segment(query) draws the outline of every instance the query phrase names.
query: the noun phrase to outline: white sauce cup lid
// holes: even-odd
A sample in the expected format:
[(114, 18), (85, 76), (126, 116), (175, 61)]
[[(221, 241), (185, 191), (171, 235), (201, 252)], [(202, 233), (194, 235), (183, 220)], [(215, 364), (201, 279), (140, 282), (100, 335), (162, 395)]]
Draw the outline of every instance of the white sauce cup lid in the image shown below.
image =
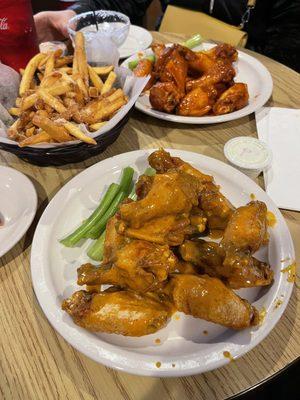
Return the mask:
[(234, 165), (240, 168), (251, 170), (263, 170), (270, 166), (272, 159), (272, 154), (270, 149), (268, 145), (264, 142), (258, 139), (251, 137), (245, 136), (241, 136), (229, 140), (224, 147), (224, 153), (229, 162)]

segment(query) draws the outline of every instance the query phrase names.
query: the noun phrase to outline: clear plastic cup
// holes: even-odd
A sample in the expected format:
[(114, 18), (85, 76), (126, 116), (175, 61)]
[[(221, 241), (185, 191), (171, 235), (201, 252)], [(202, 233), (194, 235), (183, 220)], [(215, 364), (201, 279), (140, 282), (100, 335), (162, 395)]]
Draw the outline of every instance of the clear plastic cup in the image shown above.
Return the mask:
[(71, 38), (73, 41), (76, 31), (82, 31), (84, 34), (87, 47), (91, 41), (98, 40), (109, 39), (119, 48), (125, 41), (128, 35), (130, 26), (130, 18), (120, 12), (101, 10), (96, 11), (86, 12), (75, 16), (71, 18), (68, 24), (68, 31)]

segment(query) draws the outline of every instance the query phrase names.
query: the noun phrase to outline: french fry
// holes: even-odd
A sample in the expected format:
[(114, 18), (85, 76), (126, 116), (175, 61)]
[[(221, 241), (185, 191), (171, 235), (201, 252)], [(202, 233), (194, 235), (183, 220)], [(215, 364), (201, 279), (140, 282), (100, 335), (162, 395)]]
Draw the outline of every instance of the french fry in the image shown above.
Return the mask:
[(45, 54), (41, 53), (39, 53), (36, 55), (30, 60), (25, 69), (21, 81), (19, 91), (20, 96), (24, 95), (26, 91), (30, 88), (30, 84), (33, 78), (33, 77), (38, 65), (45, 56)]
[(44, 74), (44, 77), (40, 84), (40, 87), (44, 88), (45, 87), (50, 87), (54, 85), (58, 80), (62, 78), (62, 74), (60, 72), (56, 71), (55, 71), (50, 74), (46, 76)]
[(24, 70), (25, 69), (21, 68), (19, 70), (20, 75), (23, 76), (24, 72)]
[(8, 137), (12, 139), (15, 139), (18, 133), (18, 131), (20, 123), (20, 119), (17, 119), (10, 127), (7, 132), (8, 133)]
[(72, 138), (64, 127), (54, 122), (50, 119), (46, 117), (35, 115), (32, 121), (34, 125), (38, 126), (40, 128), (48, 134), (51, 138), (57, 142), (64, 142), (72, 140)]
[(35, 131), (35, 127), (33, 126), (31, 127), (26, 129), (25, 131), (25, 135), (26, 137), (30, 137), (34, 135)]
[(61, 114), (66, 112), (67, 110), (60, 100), (59, 100), (48, 92), (46, 90), (40, 89), (37, 93), (40, 98), (47, 104)]
[(92, 138), (84, 134), (76, 124), (70, 122), (66, 122), (65, 121), (64, 126), (71, 135), (89, 144), (97, 144), (97, 142)]
[[(45, 90), (50, 94), (54, 96), (58, 96), (68, 92), (70, 89), (71, 91), (71, 86), (66, 82), (58, 82), (57, 84), (53, 86), (48, 89), (43, 89)], [(28, 109), (34, 105), (38, 98), (38, 95), (39, 94), (35, 93), (25, 98), (24, 97), (21, 106), (21, 110), (24, 111)]]
[(101, 79), (91, 66), (88, 65), (88, 70), (90, 79), (94, 86), (101, 91), (101, 90), (103, 86), (104, 85), (102, 80)]
[(113, 102), (109, 102), (108, 104), (103, 107), (101, 115), (101, 119), (106, 119), (108, 118), (123, 106), (126, 102), (126, 101), (124, 97), (118, 99)]
[(117, 77), (114, 71), (111, 71), (108, 76), (101, 90), (101, 94), (104, 94), (109, 91), (112, 87)]
[(49, 134), (43, 131), (41, 131), (35, 135), (27, 138), (18, 143), (20, 147), (23, 147), (28, 146), (44, 142), (50, 142), (51, 138)]
[(21, 109), (17, 107), (13, 107), (8, 110), (10, 114), (10, 115), (15, 116), (20, 116), (21, 112)]
[(20, 107), (22, 102), (22, 98), (18, 97), (15, 102), (16, 106), (19, 107)]
[(112, 70), (113, 72), (114, 67), (112, 65), (110, 66), (96, 67), (92, 67), (95, 72), (99, 75), (106, 75), (110, 73)]
[(72, 91), (68, 91), (70, 92), (66, 92), (65, 95), (68, 99), (69, 98), (74, 99), (76, 97), (76, 93)]
[(69, 74), (67, 75), (72, 75), (73, 71), (72, 67), (61, 67), (57, 69), (59, 70), (58, 71), (62, 73)]
[(76, 83), (77, 81), (77, 84), (79, 88), (83, 95), (83, 97), (87, 99), (88, 97), (88, 93), (86, 87), (82, 78), (80, 77), (78, 77)]
[(42, 70), (43, 70), (48, 59), (50, 55), (50, 53), (46, 53), (44, 58), (42, 59), (38, 65), (38, 68), (37, 69), (41, 71)]
[(102, 121), (104, 122), (100, 122), (93, 124), (89, 125), (90, 130), (95, 131), (96, 131), (106, 124), (108, 122), (106, 121)]
[(88, 72), (88, 68), (85, 49), (85, 41), (83, 33), (81, 31), (77, 31), (75, 37), (75, 47), (74, 56), (76, 59), (77, 66), (79, 74), (83, 81), (83, 82), (87, 88), (88, 85), (89, 76)]
[(55, 57), (55, 52), (51, 52), (51, 53), (45, 65), (44, 77), (45, 77), (51, 73), (52, 73), (54, 69)]
[(73, 56), (66, 56), (56, 59), (55, 64), (55, 68), (59, 68), (65, 66), (69, 64), (73, 61)]
[(95, 87), (89, 87), (88, 92), (89, 97), (91, 98), (95, 98), (99, 96), (99, 93), (97, 88)]

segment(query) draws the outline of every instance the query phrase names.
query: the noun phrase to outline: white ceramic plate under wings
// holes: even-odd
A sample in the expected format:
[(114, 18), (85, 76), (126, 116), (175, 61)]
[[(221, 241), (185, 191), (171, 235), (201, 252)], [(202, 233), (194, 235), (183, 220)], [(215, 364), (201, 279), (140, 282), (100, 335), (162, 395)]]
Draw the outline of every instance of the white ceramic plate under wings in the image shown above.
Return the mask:
[[(213, 174), (217, 183), (221, 185), (223, 192), (235, 206), (243, 205), (250, 201), (250, 193), (254, 194), (258, 200), (264, 201), (277, 218), (277, 225), (270, 230), (270, 240), (268, 246), (260, 250), (256, 255), (259, 259), (269, 261), (274, 270), (274, 282), (270, 287), (245, 289), (239, 291), (240, 295), (253, 303), (259, 310), (264, 307), (267, 312), (264, 322), (261, 326), (241, 331), (235, 331), (198, 319), (177, 312), (165, 328), (153, 334), (138, 338), (126, 337), (120, 335), (89, 332), (75, 325), (73, 321), (61, 308), (61, 302), (79, 288), (76, 283), (77, 275), (76, 270), (83, 263), (89, 261), (85, 254), (88, 243), (76, 248), (65, 248), (57, 241), (70, 232), (92, 212), (110, 183), (119, 181), (121, 170), (126, 166), (132, 166), (139, 174), (143, 173), (148, 165), (147, 160), (150, 150), (141, 150), (123, 154), (101, 161), (79, 174), (64, 186), (51, 201), (40, 220), (33, 240), (31, 256), (31, 270), (34, 289), (39, 302), (50, 323), (72, 346), (94, 360), (113, 368), (135, 374), (155, 376), (180, 376), (196, 374), (220, 367), (230, 361), (223, 356), (223, 351), (229, 351), (234, 358), (239, 357), (260, 343), (276, 324), (288, 303), (293, 285), (287, 281), (287, 274), (279, 272), (293, 261), (294, 255), (293, 244), (286, 224), (280, 212), (264, 191), (249, 178), (233, 168), (219, 161), (196, 153), (174, 150), (169, 150), (173, 156), (178, 156), (206, 173)], [(280, 307), (274, 308), (278, 298), (283, 302)]]
[(35, 189), (30, 180), (23, 174), (9, 167), (0, 166), (0, 220), (5, 223), (1, 226), (0, 224), (0, 258), (8, 251), (21, 239), (31, 224), (36, 212), (37, 204), (37, 197)]
[[(149, 94), (145, 93), (139, 97), (135, 105), (137, 109), (147, 114), (160, 119), (168, 121), (191, 124), (208, 124), (224, 122), (234, 120), (250, 114), (261, 108), (267, 101), (272, 94), (273, 86), (272, 78), (268, 70), (263, 64), (253, 57), (241, 51), (238, 51), (238, 61), (234, 64), (237, 73), (235, 79), (234, 77), (235, 82), (240, 82), (248, 84), (249, 98), (249, 104), (240, 110), (228, 114), (217, 116), (212, 116), (190, 117), (170, 114), (155, 110), (151, 106), (149, 99)], [(216, 44), (204, 43), (192, 49), (196, 51), (211, 49)], [(135, 54), (123, 62), (122, 66), (127, 66), (129, 61), (136, 59), (138, 55)], [(154, 54), (150, 48), (143, 52), (146, 55)]]
[(135, 54), (140, 51), (147, 49), (151, 45), (152, 41), (152, 36), (150, 32), (145, 29), (135, 25), (130, 25), (129, 33), (124, 43), (118, 49), (120, 54), (120, 58), (123, 59), (129, 57), (133, 54)]

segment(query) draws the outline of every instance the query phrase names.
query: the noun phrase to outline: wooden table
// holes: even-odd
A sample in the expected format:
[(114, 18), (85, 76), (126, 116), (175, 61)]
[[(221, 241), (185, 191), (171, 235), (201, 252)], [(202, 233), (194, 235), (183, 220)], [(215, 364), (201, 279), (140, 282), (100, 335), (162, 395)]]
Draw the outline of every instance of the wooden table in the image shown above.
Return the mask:
[[(256, 136), (255, 120), (253, 115), (232, 122), (207, 126), (197, 126), (173, 124), (149, 117), (136, 111), (131, 118), (118, 140), (100, 156), (79, 164), (69, 165), (59, 168), (50, 167), (40, 168), (21, 161), (10, 153), (0, 152), (0, 164), (10, 166), (26, 174), (33, 181), (39, 197), (39, 208), (34, 222), (25, 236), (13, 249), (0, 259), (0, 273), (1, 285), (0, 308), (1, 349), (0, 366), (0, 399), (73, 399), (129, 400), (134, 399), (152, 400), (191, 399), (220, 399), (227, 398), (258, 384), (273, 374), (281, 370), (298, 357), (300, 353), (300, 318), (299, 287), (295, 286), (290, 302), (282, 318), (270, 335), (259, 345), (243, 357), (215, 371), (196, 376), (176, 379), (164, 379), (140, 377), (118, 372), (97, 364), (75, 350), (51, 328), (36, 300), (31, 283), (30, 268), (30, 249), (35, 227), (45, 207), (57, 191), (70, 179), (84, 169), (101, 160), (124, 152), (146, 148), (168, 147), (197, 152), (225, 161), (223, 154), (223, 145), (230, 138), (241, 135)], [(261, 55), (254, 55), (265, 64), (272, 74), (274, 82), (274, 92), (269, 104), (296, 108), (300, 108), (300, 82), (299, 75), (290, 69)], [(298, 262), (300, 262), (300, 213), (282, 211), (294, 240)], [(154, 33), (155, 38), (168, 41), (179, 39), (178, 35), (161, 35)]]

